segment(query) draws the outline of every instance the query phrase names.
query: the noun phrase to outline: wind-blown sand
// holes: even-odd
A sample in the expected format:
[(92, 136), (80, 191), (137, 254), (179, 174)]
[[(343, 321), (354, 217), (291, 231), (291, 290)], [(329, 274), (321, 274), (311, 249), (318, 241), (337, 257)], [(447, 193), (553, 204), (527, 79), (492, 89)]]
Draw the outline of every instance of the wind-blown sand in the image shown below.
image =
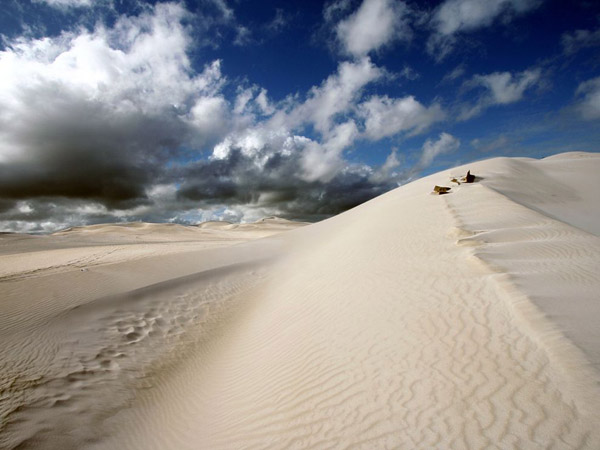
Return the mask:
[[(249, 240), (293, 227), (276, 219), (244, 227), (210, 223), (191, 230), (181, 226), (139, 225), (148, 233), (112, 226), (77, 229), (48, 237), (0, 236), (0, 258), (0, 448), (194, 449), (287, 448), (516, 448), (600, 448), (600, 207), (600, 154), (570, 153), (540, 160), (497, 158), (446, 171), (410, 183), (332, 219), (263, 239)], [(468, 169), (480, 177), (476, 183), (455, 185), (446, 196), (429, 195), (435, 184), (450, 186), (450, 175), (464, 175)]]

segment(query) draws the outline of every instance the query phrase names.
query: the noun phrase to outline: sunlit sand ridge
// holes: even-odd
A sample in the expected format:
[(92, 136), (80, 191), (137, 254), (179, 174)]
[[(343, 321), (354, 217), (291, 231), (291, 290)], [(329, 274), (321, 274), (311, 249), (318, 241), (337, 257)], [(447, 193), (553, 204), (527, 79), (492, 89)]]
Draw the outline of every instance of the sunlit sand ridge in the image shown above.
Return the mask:
[[(599, 384), (600, 338), (598, 333), (600, 278), (600, 213), (594, 193), (600, 192), (600, 155), (573, 153), (542, 160), (502, 158), (471, 164), (413, 182), (327, 221), (251, 242), (195, 249), (178, 241), (156, 244), (171, 250), (106, 260), (103, 264), (36, 272), (33, 267), (7, 273), (1, 289), (2, 377), (0, 446), (27, 448), (177, 449), (298, 448), (600, 448)], [(469, 168), (478, 177), (473, 184), (450, 183), (451, 176), (464, 175)], [(440, 196), (430, 194), (434, 185), (452, 186), (450, 193)]]

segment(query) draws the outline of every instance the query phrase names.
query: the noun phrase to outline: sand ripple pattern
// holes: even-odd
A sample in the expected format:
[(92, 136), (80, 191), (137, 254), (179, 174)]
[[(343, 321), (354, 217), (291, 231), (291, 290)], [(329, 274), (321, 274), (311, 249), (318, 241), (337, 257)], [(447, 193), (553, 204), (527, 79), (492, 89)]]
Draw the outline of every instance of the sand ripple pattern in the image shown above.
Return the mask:
[[(98, 441), (104, 434), (102, 422), (134, 401), (136, 393), (152, 387), (152, 376), (157, 371), (166, 371), (175, 364), (188, 347), (196, 345), (230, 306), (228, 302), (235, 295), (261, 281), (262, 275), (246, 264), (236, 264), (160, 283), (109, 298), (101, 298), (58, 314), (42, 331), (13, 337), (14, 354), (27, 355), (19, 359), (3, 357), (0, 369), (0, 448), (78, 449)], [(7, 355), (11, 354), (10, 344), (2, 350)]]

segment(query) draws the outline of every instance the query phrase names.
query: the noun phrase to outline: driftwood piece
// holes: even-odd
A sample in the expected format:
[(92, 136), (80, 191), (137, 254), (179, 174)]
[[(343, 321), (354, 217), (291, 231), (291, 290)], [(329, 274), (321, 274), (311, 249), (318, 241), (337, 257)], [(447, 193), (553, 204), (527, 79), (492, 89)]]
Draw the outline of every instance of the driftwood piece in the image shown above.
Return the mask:
[(434, 187), (434, 192), (440, 195), (448, 193), (451, 189), (450, 187), (439, 186), (437, 185), (435, 186)]

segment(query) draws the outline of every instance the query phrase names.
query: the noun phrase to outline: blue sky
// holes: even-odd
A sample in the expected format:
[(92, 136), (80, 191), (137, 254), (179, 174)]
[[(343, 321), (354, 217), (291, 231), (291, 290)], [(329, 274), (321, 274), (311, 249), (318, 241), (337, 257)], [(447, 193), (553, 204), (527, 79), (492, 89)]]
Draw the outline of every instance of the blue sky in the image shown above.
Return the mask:
[(419, 176), (467, 162), (498, 156), (541, 157), (564, 151), (599, 151), (600, 144), (600, 5), (593, 1), (511, 0), (450, 0), (417, 2), (394, 0), (277, 1), (217, 0), (170, 2), (123, 0), (4, 0), (0, 20), (0, 229), (7, 231), (46, 232), (74, 225), (137, 220), (188, 223), (210, 220), (250, 221), (269, 215), (312, 221), (332, 216)]

